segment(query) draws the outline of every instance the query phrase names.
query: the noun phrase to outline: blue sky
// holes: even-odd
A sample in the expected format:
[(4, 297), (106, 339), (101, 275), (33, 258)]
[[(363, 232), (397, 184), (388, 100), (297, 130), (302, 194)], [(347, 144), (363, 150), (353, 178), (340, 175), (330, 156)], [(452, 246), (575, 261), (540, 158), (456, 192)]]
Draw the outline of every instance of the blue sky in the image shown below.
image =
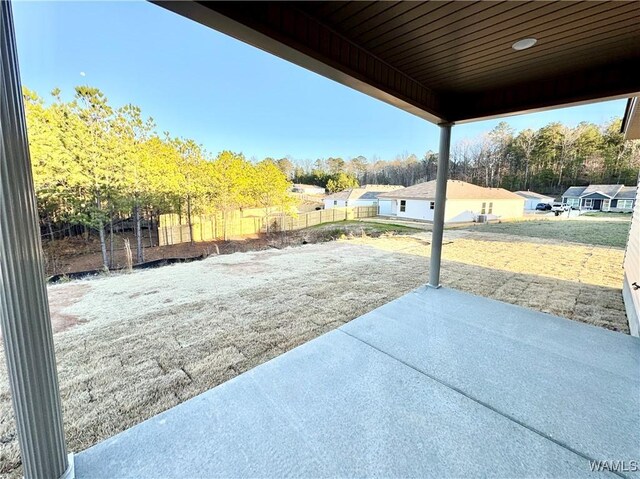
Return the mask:
[[(437, 150), (438, 128), (423, 120), (144, 1), (116, 2), (27, 2), (16, 0), (13, 4), (22, 82), (43, 96), (58, 86), (69, 99), (75, 85), (86, 84), (100, 88), (115, 107), (129, 102), (140, 106), (144, 114), (154, 118), (160, 131), (194, 139), (213, 153), (226, 149), (244, 153), (248, 158), (281, 157), (288, 155), (301, 160), (339, 156), (346, 158), (363, 155), (369, 158), (392, 159), (402, 152), (421, 154), (430, 149)], [(514, 129), (537, 128), (553, 121), (574, 125), (581, 121), (604, 122), (624, 113), (625, 100), (618, 100), (584, 106), (506, 118)], [(499, 119), (455, 126), (453, 130), (453, 142), (478, 136), (494, 127)]]

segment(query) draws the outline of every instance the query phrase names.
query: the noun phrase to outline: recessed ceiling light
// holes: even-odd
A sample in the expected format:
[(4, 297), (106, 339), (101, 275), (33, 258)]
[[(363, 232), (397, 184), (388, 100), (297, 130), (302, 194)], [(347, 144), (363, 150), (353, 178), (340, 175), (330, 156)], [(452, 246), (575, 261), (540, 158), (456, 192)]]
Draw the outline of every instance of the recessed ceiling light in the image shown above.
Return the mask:
[(537, 43), (537, 39), (533, 38), (526, 38), (515, 42), (512, 46), (513, 49), (518, 51), (527, 49), (533, 46)]

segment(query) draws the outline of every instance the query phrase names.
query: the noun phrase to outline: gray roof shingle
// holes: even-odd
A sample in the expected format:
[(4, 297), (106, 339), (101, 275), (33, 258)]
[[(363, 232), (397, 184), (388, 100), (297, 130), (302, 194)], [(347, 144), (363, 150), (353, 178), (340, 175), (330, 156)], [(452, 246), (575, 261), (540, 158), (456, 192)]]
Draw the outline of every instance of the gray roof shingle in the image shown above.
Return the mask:
[(616, 184), (618, 185), (599, 185), (589, 185), (583, 192), (580, 196), (583, 196), (594, 193), (599, 193), (603, 194), (612, 198), (615, 197), (618, 192), (624, 185)]
[(367, 185), (357, 188), (353, 188), (334, 193), (326, 197), (325, 200), (343, 200), (376, 199), (378, 195), (384, 192), (390, 192), (398, 189), (402, 189), (403, 187), (399, 185)]
[(563, 193), (562, 197), (582, 197), (596, 193), (602, 194), (611, 198), (620, 199), (634, 199), (636, 196), (637, 187), (633, 186), (626, 186), (618, 184), (612, 185), (596, 185), (582, 186), (573, 186), (569, 188)]
[(516, 191), (515, 194), (516, 194), (523, 197), (527, 199), (532, 199), (545, 200), (554, 199), (554, 197), (530, 191)]
[(633, 186), (624, 186), (624, 187), (620, 189), (620, 191), (616, 194), (615, 199), (635, 199), (636, 197), (637, 191), (637, 187)]
[(565, 191), (562, 196), (565, 197), (580, 197), (587, 187), (585, 186), (572, 186)]

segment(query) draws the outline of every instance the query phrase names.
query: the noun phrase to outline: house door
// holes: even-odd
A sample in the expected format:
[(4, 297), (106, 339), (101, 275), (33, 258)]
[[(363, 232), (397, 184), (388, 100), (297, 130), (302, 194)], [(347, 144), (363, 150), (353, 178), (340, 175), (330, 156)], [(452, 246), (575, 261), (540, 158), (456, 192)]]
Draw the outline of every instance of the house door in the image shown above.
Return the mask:
[(603, 199), (602, 201), (602, 205), (601, 210), (604, 211), (610, 211), (610, 199)]
[(600, 199), (595, 199), (593, 202), (593, 210), (600, 210), (602, 205), (602, 200)]

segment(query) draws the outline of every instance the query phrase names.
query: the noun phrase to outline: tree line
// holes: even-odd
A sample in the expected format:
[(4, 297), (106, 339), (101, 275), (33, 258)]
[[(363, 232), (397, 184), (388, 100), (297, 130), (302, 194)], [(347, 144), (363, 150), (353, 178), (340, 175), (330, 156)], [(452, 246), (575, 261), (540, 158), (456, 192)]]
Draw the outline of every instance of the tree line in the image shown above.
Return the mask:
[[(144, 261), (143, 229), (149, 232), (149, 243), (153, 244), (152, 230), (160, 214), (177, 213), (186, 219), (192, 234), (192, 215), (219, 213), (225, 220), (231, 211), (251, 207), (288, 209), (294, 205), (289, 192), (291, 182), (317, 184), (333, 192), (364, 184), (391, 184), (407, 186), (436, 178), (438, 155), (428, 150), (422, 157), (405, 153), (390, 161), (359, 156), (345, 160), (339, 157), (302, 161), (286, 158), (248, 161), (242, 154), (225, 151), (213, 156), (194, 140), (157, 133), (154, 121), (143, 116), (139, 107), (130, 104), (114, 108), (100, 90), (87, 86), (78, 86), (71, 101), (63, 101), (60, 90), (54, 90), (48, 102), (25, 87), (24, 96), (34, 180), (43, 237), (53, 239), (67, 235), (96, 233), (99, 238), (104, 267), (112, 266), (115, 230), (125, 224), (133, 225), (136, 241), (136, 261)], [(556, 196), (569, 186), (593, 183), (614, 183), (635, 184), (640, 166), (640, 142), (625, 142), (620, 132), (620, 119), (615, 119), (602, 125), (583, 122), (572, 128), (559, 123), (551, 123), (537, 130), (527, 129), (517, 133), (504, 121), (482, 137), (457, 143), (452, 149), (450, 159), (450, 177), (487, 187), (503, 187), (513, 191), (529, 189)]]
[(71, 101), (62, 101), (60, 89), (52, 91), (52, 101), (46, 102), (34, 92), (24, 88), (24, 96), (33, 176), (41, 225), (45, 238), (53, 239), (81, 232), (87, 236), (95, 231), (99, 238), (104, 268), (113, 267), (114, 231), (124, 222), (132, 223), (135, 234), (137, 263), (144, 261), (143, 228), (147, 226), (152, 245), (151, 229), (161, 213), (176, 213), (185, 216), (192, 234), (192, 215), (219, 212), (225, 220), (228, 213), (242, 208), (257, 207), (268, 209), (272, 207), (290, 208), (293, 200), (289, 195), (290, 182), (274, 161), (268, 160), (252, 163), (241, 154), (225, 151), (213, 156), (194, 140), (157, 133), (152, 119), (143, 117), (140, 107), (129, 105), (113, 108), (103, 93), (95, 87), (79, 86)]
[[(505, 122), (501, 122), (493, 130), (479, 138), (458, 142), (452, 149), (450, 156), (450, 177), (487, 187), (501, 187), (514, 191), (528, 189), (551, 195), (558, 195), (570, 186), (603, 183), (635, 185), (640, 167), (640, 141), (624, 141), (620, 129), (621, 119), (615, 119), (602, 125), (584, 122), (572, 128), (557, 122), (551, 123), (537, 130), (526, 129), (517, 133)], [(417, 155), (405, 153), (390, 161), (360, 156), (346, 160), (339, 158), (320, 159), (313, 162), (296, 162), (286, 158), (277, 161), (281, 168), (294, 182), (311, 183), (329, 187), (327, 179), (341, 176), (345, 184), (392, 184), (406, 186), (436, 179), (438, 154), (428, 150), (420, 159)]]

